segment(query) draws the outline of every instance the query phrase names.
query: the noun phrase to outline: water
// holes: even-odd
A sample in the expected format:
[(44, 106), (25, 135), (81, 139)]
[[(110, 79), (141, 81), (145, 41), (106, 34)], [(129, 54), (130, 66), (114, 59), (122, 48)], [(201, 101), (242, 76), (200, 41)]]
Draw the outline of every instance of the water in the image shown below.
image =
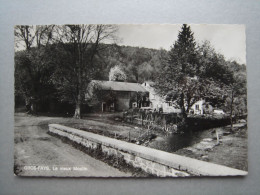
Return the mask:
[(180, 149), (191, 146), (202, 141), (205, 138), (212, 138), (213, 136), (211, 132), (212, 132), (212, 129), (207, 129), (209, 130), (204, 130), (182, 134), (171, 134), (170, 136), (160, 137), (150, 144), (150, 147), (161, 150), (169, 152), (175, 152)]

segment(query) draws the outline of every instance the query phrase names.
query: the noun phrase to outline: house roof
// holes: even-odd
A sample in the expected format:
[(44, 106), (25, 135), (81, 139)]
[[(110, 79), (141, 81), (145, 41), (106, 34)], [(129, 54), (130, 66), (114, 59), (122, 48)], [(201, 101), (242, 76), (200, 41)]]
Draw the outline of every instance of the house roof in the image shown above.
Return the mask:
[(112, 81), (108, 81), (92, 80), (93, 85), (94, 84), (98, 84), (99, 87), (101, 87), (101, 89), (105, 90), (122, 91), (142, 92), (148, 92), (145, 88), (140, 85), (142, 84), (136, 83), (122, 82)]

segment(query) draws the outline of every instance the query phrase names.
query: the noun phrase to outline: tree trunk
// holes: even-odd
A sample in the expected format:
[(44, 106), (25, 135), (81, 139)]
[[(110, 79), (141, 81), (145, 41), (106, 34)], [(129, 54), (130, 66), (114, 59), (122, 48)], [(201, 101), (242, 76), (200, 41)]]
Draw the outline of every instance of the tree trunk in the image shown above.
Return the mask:
[(80, 102), (79, 97), (77, 103), (76, 101), (76, 106), (74, 116), (74, 118), (80, 119), (81, 117), (81, 100)]
[(29, 113), (30, 113), (31, 109), (31, 104), (30, 106), (31, 102), (30, 101), (30, 97), (28, 97), (24, 95), (25, 102), (26, 112)]
[(37, 103), (34, 101), (32, 101), (31, 106), (31, 112), (33, 115), (37, 115)]
[(187, 122), (186, 121), (187, 117), (187, 113), (186, 115), (185, 109), (182, 114), (183, 118), (183, 121)]
[(37, 99), (33, 96), (30, 97), (24, 96), (25, 100), (26, 111), (28, 114), (37, 115), (37, 110), (38, 112), (37, 108), (38, 106)]
[(232, 89), (231, 95), (231, 99), (230, 112), (230, 119), (231, 131), (233, 131), (233, 115), (232, 117), (233, 113), (233, 108), (234, 94), (233, 90)]
[(80, 119), (81, 117), (81, 111), (82, 95), (82, 60), (81, 56), (82, 58), (81, 48), (81, 44), (78, 44), (78, 69), (79, 67), (78, 72), (78, 96), (77, 98), (75, 111), (74, 118), (76, 118)]
[(184, 122), (186, 122), (187, 116), (187, 115), (184, 103), (184, 95), (182, 92), (181, 97), (181, 99), (180, 104), (182, 116), (183, 117), (182, 120)]
[(233, 131), (233, 120), (232, 115), (231, 113), (230, 119), (231, 131)]

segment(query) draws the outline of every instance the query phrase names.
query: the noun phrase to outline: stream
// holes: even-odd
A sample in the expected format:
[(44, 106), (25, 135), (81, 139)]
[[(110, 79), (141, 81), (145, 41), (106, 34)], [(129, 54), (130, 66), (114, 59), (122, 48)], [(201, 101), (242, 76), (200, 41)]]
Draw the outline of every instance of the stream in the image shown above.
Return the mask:
[(182, 134), (172, 134), (168, 136), (159, 136), (153, 141), (149, 143), (149, 147), (169, 152), (175, 152), (180, 149), (188, 147), (200, 142), (204, 139), (207, 138), (213, 138), (215, 134), (213, 133), (214, 134), (210, 133), (215, 129), (206, 129), (208, 130), (203, 130), (199, 131), (186, 133)]

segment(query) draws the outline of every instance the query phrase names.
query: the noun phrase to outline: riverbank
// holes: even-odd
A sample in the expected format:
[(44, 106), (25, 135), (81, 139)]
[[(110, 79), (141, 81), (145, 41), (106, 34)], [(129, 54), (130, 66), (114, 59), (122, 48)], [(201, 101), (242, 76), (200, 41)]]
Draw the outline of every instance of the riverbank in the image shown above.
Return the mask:
[(232, 133), (230, 130), (230, 126), (228, 126), (216, 129), (219, 134), (219, 144), (217, 141), (215, 132), (211, 137), (202, 139), (200, 142), (189, 147), (184, 148), (177, 151), (174, 153), (181, 155), (186, 156), (197, 159), (222, 165), (246, 171), (248, 171), (247, 150), (247, 128), (246, 124), (235, 124)]
[[(234, 168), (246, 171), (248, 170), (247, 159), (247, 127), (246, 123), (235, 124), (232, 132), (229, 126), (198, 131), (191, 131), (185, 134), (166, 134), (166, 132), (150, 131), (141, 127), (121, 122), (117, 116), (109, 117), (109, 115), (103, 118), (101, 115), (97, 117), (89, 117), (93, 120), (97, 120), (96, 123), (100, 123), (105, 122), (106, 125), (102, 126), (98, 125), (87, 126), (77, 125), (73, 125), (72, 127), (118, 139), (142, 145), (156, 149), (189, 157)], [(88, 120), (88, 117), (84, 118)]]

